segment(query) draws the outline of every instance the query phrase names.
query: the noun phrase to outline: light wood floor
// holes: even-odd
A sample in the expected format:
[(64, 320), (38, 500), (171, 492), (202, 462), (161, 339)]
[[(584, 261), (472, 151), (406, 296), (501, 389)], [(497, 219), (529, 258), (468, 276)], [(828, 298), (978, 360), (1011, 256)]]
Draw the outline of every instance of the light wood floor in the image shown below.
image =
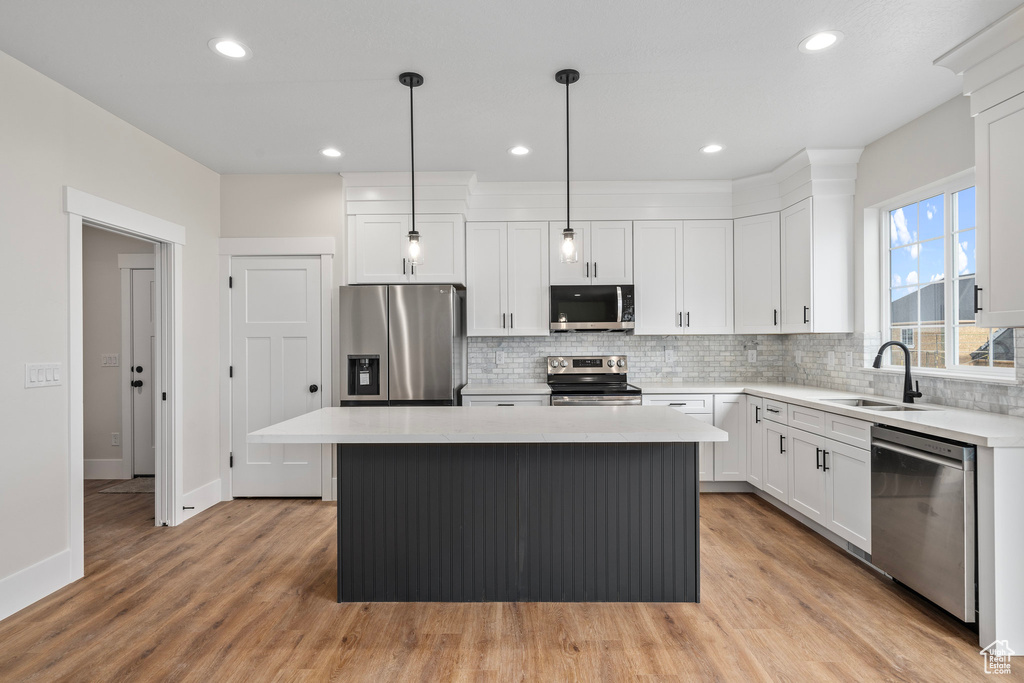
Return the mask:
[[(753, 495), (702, 494), (701, 604), (336, 604), (335, 599), (335, 505), (317, 501), (241, 500), (223, 503), (178, 528), (153, 528), (153, 496), (96, 494), (110, 482), (86, 483), (86, 577), (0, 623), (0, 681), (297, 681), (492, 680), (496, 681), (629, 680), (820, 681), (836, 680), (955, 681), (986, 679), (974, 634), (946, 614), (884, 579)], [(1017, 677), (1024, 672), (1024, 660), (1014, 660)]]

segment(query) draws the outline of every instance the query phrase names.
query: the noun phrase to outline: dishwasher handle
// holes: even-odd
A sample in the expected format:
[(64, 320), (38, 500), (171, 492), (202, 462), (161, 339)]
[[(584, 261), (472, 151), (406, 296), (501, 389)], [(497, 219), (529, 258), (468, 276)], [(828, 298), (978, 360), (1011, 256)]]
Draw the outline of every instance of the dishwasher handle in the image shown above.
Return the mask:
[(884, 441), (876, 440), (872, 444), (874, 448), (878, 448), (893, 452), (942, 466), (963, 471), (965, 469), (963, 462), (952, 459), (934, 455), (921, 451), (904, 447), (899, 445)]

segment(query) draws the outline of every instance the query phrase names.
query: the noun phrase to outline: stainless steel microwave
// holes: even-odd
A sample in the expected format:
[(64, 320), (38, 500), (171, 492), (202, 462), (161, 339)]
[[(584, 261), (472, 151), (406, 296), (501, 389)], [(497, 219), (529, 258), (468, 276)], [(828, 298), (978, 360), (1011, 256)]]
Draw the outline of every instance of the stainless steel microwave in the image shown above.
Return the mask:
[(550, 286), (550, 331), (555, 332), (582, 331), (613, 331), (626, 332), (634, 329), (634, 285), (580, 285), (578, 286)]

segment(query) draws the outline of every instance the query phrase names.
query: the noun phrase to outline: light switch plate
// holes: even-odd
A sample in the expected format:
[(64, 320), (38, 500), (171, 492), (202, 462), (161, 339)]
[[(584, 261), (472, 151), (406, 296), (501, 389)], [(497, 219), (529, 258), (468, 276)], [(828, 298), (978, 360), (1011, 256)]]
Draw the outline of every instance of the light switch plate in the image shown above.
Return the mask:
[(852, 369), (854, 361), (854, 355), (852, 351), (846, 351), (846, 366)]
[(50, 386), (57, 386), (62, 385), (62, 377), (63, 375), (61, 363), (36, 363), (36, 364), (25, 364), (25, 388), (36, 388)]
[(495, 352), (495, 361), (497, 365), (503, 365), (505, 362), (505, 352), (500, 350)]
[(749, 363), (757, 363), (757, 349), (752, 349), (747, 351), (747, 359)]
[(119, 367), (119, 354), (116, 353), (112, 354), (101, 354), (101, 367)]

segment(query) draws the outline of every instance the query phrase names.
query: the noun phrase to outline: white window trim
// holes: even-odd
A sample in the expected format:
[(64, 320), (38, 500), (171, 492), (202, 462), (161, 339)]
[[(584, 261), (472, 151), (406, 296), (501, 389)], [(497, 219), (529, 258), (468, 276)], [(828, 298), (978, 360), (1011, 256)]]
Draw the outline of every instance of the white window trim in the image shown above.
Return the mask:
[[(891, 293), (890, 232), (891, 212), (905, 206), (944, 193), (944, 223), (945, 309), (947, 313), (945, 324), (945, 356), (947, 360), (947, 368), (924, 368), (912, 366), (912, 371), (919, 375), (974, 381), (1016, 383), (1016, 367), (1006, 368), (959, 366), (948, 367), (949, 360), (956, 357), (957, 349), (953, 322), (949, 316), (957, 313), (958, 298), (954, 290), (954, 269), (952, 243), (952, 194), (976, 185), (974, 168), (902, 194), (879, 206), (880, 250), (880, 327), (884, 343), (890, 334)], [(903, 366), (896, 366), (886, 363), (881, 370), (903, 373)]]

